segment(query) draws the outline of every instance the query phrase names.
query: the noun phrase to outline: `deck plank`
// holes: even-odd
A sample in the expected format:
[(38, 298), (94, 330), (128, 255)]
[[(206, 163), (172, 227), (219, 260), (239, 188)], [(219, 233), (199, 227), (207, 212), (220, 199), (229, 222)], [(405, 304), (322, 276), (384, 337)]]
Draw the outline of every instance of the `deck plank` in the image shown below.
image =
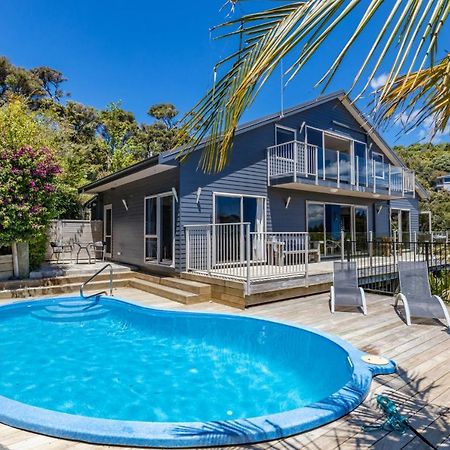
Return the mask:
[[(154, 308), (240, 314), (295, 323), (313, 327), (329, 333), (338, 335), (362, 350), (384, 355), (395, 359), (398, 365), (398, 374), (375, 377), (369, 397), (352, 413), (330, 424), (303, 434), (276, 441), (244, 446), (226, 447), (230, 450), (244, 449), (253, 450), (297, 450), (301, 448), (314, 450), (371, 448), (379, 450), (422, 449), (424, 444), (410, 432), (402, 436), (385, 430), (361, 432), (361, 425), (377, 423), (382, 419), (380, 411), (376, 408), (375, 395), (385, 393), (395, 400), (403, 414), (409, 417), (414, 426), (441, 449), (450, 448), (450, 334), (441, 323), (434, 321), (418, 321), (408, 328), (400, 315), (393, 310), (393, 298), (371, 294), (367, 296), (369, 313), (366, 317), (356, 310), (343, 310), (330, 315), (327, 294), (322, 294), (252, 307), (244, 312), (225, 305), (209, 302), (187, 306), (130, 288), (118, 288), (114, 295)], [(127, 450), (125, 447), (102, 446), (70, 441), (39, 435), (0, 424), (0, 450), (32, 449), (41, 450)]]

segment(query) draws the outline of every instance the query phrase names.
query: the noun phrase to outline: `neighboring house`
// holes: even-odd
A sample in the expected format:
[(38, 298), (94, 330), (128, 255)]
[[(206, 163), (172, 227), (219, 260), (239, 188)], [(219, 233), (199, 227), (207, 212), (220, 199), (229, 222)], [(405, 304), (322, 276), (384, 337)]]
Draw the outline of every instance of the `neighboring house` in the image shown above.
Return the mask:
[[(178, 151), (167, 152), (149, 159), (83, 187), (81, 192), (99, 195), (97, 208), (104, 223), (104, 235), (110, 259), (161, 273), (190, 271), (211, 274), (228, 279), (259, 279), (301, 275), (309, 262), (340, 254), (341, 230), (350, 238), (357, 240), (366, 237), (369, 232), (376, 236), (388, 236), (397, 229), (404, 240), (409, 240), (412, 233), (419, 230), (419, 198), (427, 199), (427, 192), (415, 182), (415, 176), (364, 118), (342, 91), (300, 105), (285, 111), (283, 115), (276, 114), (239, 126), (229, 164), (220, 174), (205, 174), (198, 167), (201, 148), (195, 151), (181, 164), (177, 161)], [(311, 257), (305, 259), (306, 246)]]
[(450, 174), (446, 174), (448, 175), (441, 176), (437, 178), (435, 182), (435, 186), (436, 190), (442, 190), (444, 189), (450, 191)]

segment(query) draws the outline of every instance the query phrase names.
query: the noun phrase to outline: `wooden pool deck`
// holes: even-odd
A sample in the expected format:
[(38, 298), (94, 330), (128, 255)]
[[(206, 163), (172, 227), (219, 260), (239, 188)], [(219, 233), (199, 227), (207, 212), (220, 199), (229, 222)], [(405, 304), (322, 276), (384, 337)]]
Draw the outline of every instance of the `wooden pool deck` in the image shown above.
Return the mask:
[[(409, 328), (394, 310), (392, 297), (367, 294), (369, 316), (353, 311), (341, 311), (331, 316), (328, 306), (328, 294), (323, 294), (253, 307), (244, 311), (214, 303), (204, 303), (187, 306), (130, 288), (118, 288), (114, 295), (154, 307), (184, 310), (202, 310), (256, 316), (308, 325), (340, 336), (362, 350), (388, 356), (398, 363), (398, 374), (377, 377), (373, 382), (371, 393), (364, 403), (349, 415), (326, 426), (282, 440), (245, 446), (225, 447), (229, 449), (267, 450), (293, 450), (306, 449), (317, 450), (374, 448), (378, 450), (417, 449), (429, 448), (410, 432), (403, 435), (385, 431), (361, 432), (361, 425), (378, 423), (381, 416), (374, 403), (374, 394), (383, 393), (388, 395), (399, 405), (401, 413), (409, 417), (412, 425), (422, 433), (439, 449), (450, 449), (450, 334), (443, 324), (436, 321), (417, 321)], [(0, 424), (0, 450), (87, 450), (124, 449), (125, 447), (101, 446), (52, 438), (16, 429)]]

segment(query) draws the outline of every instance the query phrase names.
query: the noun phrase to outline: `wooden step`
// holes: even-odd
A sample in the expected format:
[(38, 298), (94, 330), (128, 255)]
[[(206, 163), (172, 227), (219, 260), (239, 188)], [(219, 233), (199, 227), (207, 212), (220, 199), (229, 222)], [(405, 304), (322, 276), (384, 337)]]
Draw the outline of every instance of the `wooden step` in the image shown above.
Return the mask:
[[(0, 292), (37, 287), (47, 287), (70, 284), (74, 284), (78, 283), (80, 285), (90, 278), (91, 274), (85, 275), (78, 275), (64, 276), (51, 278), (18, 280), (12, 280), (0, 282)], [(114, 281), (131, 279), (129, 278), (133, 277), (133, 272), (113, 272), (113, 279)], [(103, 273), (96, 277), (95, 281), (104, 281), (109, 280), (109, 273)]]
[(205, 301), (200, 295), (194, 293), (153, 282), (138, 278), (134, 278), (129, 281), (129, 286), (137, 289), (157, 295), (181, 303), (186, 304), (190, 304), (199, 303)]
[(205, 298), (205, 300), (209, 300), (211, 296), (211, 286), (207, 284), (195, 281), (180, 278), (170, 277), (161, 278), (160, 283), (162, 285), (171, 287), (185, 291), (193, 293)]
[[(50, 295), (62, 295), (68, 293), (79, 293), (80, 283), (71, 283), (69, 284), (64, 284), (47, 286), (33, 287), (28, 287), (10, 290), (6, 290), (0, 291), (0, 300), (16, 299), (21, 298), (38, 297)], [(98, 292), (103, 290), (108, 291), (109, 287), (109, 281), (95, 281), (89, 284), (89, 287), (86, 291), (87, 294)], [(127, 278), (122, 280), (115, 280), (113, 284), (113, 288), (116, 288), (128, 286), (129, 281)]]

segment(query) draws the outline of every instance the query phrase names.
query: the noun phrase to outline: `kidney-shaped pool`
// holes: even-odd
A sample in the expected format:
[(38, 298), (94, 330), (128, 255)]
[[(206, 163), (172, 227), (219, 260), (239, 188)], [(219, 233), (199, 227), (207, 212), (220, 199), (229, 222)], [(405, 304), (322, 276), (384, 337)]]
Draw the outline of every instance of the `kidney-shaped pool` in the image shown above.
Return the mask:
[(191, 447), (246, 443), (280, 438), (314, 428), (342, 416), (360, 404), (368, 392), (373, 375), (396, 371), (392, 361), (385, 365), (368, 365), (361, 360), (362, 353), (343, 340), (309, 329), (288, 324), (236, 315), (168, 311), (145, 308), (108, 296), (85, 301), (77, 296), (16, 303), (0, 307), (0, 421), (13, 426), (50, 435), (95, 443), (163, 447)]

